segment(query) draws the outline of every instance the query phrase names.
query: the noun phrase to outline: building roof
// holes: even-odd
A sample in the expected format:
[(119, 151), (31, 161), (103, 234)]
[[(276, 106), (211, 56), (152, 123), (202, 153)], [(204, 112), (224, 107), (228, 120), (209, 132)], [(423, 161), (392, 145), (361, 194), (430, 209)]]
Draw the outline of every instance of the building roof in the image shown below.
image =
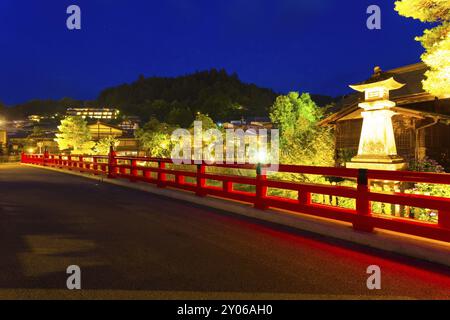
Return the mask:
[(105, 127), (114, 129), (122, 131), (122, 130), (123, 129), (116, 125), (114, 125), (100, 121), (97, 121), (93, 122), (88, 122), (88, 127), (96, 128), (101, 127)]
[[(422, 80), (424, 80), (427, 67), (424, 63), (418, 63), (409, 65), (386, 71), (377, 70), (370, 78), (359, 84), (365, 84), (388, 79), (392, 77), (396, 81), (405, 85), (398, 89), (390, 92), (390, 99), (396, 102), (398, 108), (403, 110), (408, 109), (418, 112), (422, 112), (424, 116), (440, 116), (447, 119), (450, 115), (450, 112), (443, 111), (441, 112), (435, 112), (435, 110), (429, 110), (429, 104), (424, 104), (423, 102), (437, 101), (437, 98), (424, 91), (422, 84)], [(361, 92), (356, 92), (346, 96), (330, 111), (335, 112), (320, 122), (320, 125), (325, 125), (332, 124), (336, 121), (350, 114), (359, 109), (358, 104), (364, 101), (364, 96)], [(447, 102), (450, 102), (450, 99), (443, 99)]]

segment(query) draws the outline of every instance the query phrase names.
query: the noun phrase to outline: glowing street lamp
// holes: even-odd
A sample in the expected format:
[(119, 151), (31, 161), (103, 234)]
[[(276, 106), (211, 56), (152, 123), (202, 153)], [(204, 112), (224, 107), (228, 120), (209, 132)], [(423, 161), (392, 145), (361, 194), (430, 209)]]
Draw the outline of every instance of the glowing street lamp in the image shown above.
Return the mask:
[(392, 122), (392, 116), (396, 114), (390, 109), (397, 104), (389, 100), (389, 91), (399, 89), (405, 85), (396, 81), (391, 75), (382, 72), (377, 66), (374, 70), (374, 75), (367, 81), (363, 83), (349, 86), (353, 89), (365, 93), (365, 101), (358, 105), (364, 110), (361, 114), (363, 118), (363, 123), (359, 143), (358, 154), (351, 161), (346, 163), (346, 167), (351, 168), (381, 169), (388, 170), (400, 170), (405, 168), (406, 164), (405, 160), (397, 155), (397, 151)]

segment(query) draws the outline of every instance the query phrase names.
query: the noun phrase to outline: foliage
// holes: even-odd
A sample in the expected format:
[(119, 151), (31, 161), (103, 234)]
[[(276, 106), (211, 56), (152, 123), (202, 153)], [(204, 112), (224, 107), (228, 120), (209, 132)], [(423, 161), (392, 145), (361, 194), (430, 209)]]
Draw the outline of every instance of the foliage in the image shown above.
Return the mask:
[(423, 81), (423, 86), (426, 91), (429, 92), (438, 97), (450, 97), (450, 27), (445, 39), (438, 42), (422, 56), (423, 61), (431, 68), (426, 73), (426, 80)]
[(134, 114), (139, 116), (145, 121), (153, 117), (159, 121), (182, 125), (182, 123), (173, 120), (175, 114), (169, 115), (173, 109), (178, 109), (183, 113), (189, 111), (191, 122), (197, 112), (208, 113), (215, 120), (227, 120), (247, 116), (266, 115), (268, 107), (272, 104), (275, 98), (275, 94), (272, 90), (260, 88), (252, 84), (245, 84), (240, 81), (236, 74), (229, 74), (224, 70), (212, 69), (208, 71), (199, 72), (189, 75), (172, 78), (153, 77), (147, 78), (140, 76), (138, 80), (130, 84), (125, 84), (102, 91), (98, 99), (99, 105), (108, 105), (118, 107), (126, 114)]
[(278, 97), (271, 109), (270, 116), (272, 121), (280, 130), (280, 162), (286, 164), (308, 165), (319, 166), (334, 166), (334, 137), (330, 128), (318, 126), (318, 121), (324, 116), (324, 109), (318, 107), (307, 93), (300, 94), (295, 92), (291, 92), (287, 95)]
[(354, 157), (357, 155), (357, 149), (355, 148), (340, 148), (336, 150), (336, 160), (337, 164), (341, 166), (345, 166), (345, 163), (349, 162)]
[(191, 111), (189, 108), (179, 107), (174, 107), (174, 108), (170, 110), (167, 116), (167, 123), (171, 124), (172, 125), (178, 125), (183, 128), (187, 128), (192, 122), (193, 120), (193, 116)]
[(425, 172), (431, 172), (442, 173), (444, 172), (444, 168), (436, 161), (427, 157), (423, 157), (425, 158), (419, 160), (413, 159), (409, 160), (408, 163), (408, 170), (410, 171)]
[(108, 136), (99, 140), (95, 145), (94, 150), (93, 150), (95, 154), (100, 155), (105, 155), (109, 154), (110, 149), (111, 145), (115, 147), (118, 146), (119, 142), (114, 136)]
[[(215, 135), (209, 135), (205, 134), (207, 130), (214, 129), (219, 129), (219, 128), (209, 115), (198, 112), (194, 121), (191, 125), (189, 130), (191, 134), (191, 145), (195, 147), (194, 134), (195, 136), (194, 128), (195, 122), (201, 122), (202, 124), (201, 129), (202, 127), (202, 157), (204, 160), (215, 161), (218, 159), (215, 153), (215, 149), (216, 143), (220, 143), (220, 138), (219, 141)], [(225, 140), (224, 133), (222, 130), (221, 133), (222, 142)], [(197, 155), (193, 158), (197, 160)], [(224, 157), (224, 152), (221, 156)]]
[[(414, 171), (421, 172), (425, 172), (444, 173), (444, 168), (436, 161), (427, 157), (423, 159), (418, 161), (411, 161), (409, 164), (409, 170)], [(450, 185), (431, 184), (423, 183), (416, 183), (413, 191), (419, 191), (419, 192), (441, 197), (450, 197)]]
[[(412, 192), (416, 192), (420, 194), (432, 195), (433, 196), (450, 198), (450, 185), (438, 184), (420, 183), (416, 183), (411, 191)], [(427, 172), (444, 173), (444, 168), (436, 161), (427, 157), (418, 161), (409, 161), (409, 170), (414, 171), (423, 172)], [(437, 217), (437, 213), (436, 212), (421, 208), (412, 208), (412, 213), (414, 218), (427, 221), (435, 221)]]
[[(287, 164), (321, 166), (334, 166), (334, 138), (332, 132), (329, 128), (318, 126), (318, 122), (323, 116), (325, 110), (317, 106), (309, 94), (305, 93), (290, 92), (286, 95), (278, 96), (269, 113), (272, 121), (280, 131), (280, 163)], [(271, 174), (271, 179), (277, 179), (296, 182), (312, 182), (324, 184), (331, 184), (324, 176), (299, 174), (281, 173)], [(296, 198), (296, 192), (284, 190), (272, 189), (268, 194)], [(321, 201), (319, 195), (312, 195), (313, 201)]]
[(402, 16), (414, 18), (424, 22), (438, 24), (438, 25), (425, 31), (421, 37), (416, 37), (416, 40), (421, 42), (426, 51), (421, 58), (430, 69), (425, 74), (426, 78), (423, 82), (423, 88), (428, 92), (438, 97), (448, 97), (450, 90), (450, 1), (446, 0), (402, 0), (395, 3), (395, 8)]
[(400, 15), (413, 18), (418, 19), (423, 22), (427, 22), (446, 21), (450, 20), (450, 6), (447, 0), (401, 0), (395, 2), (395, 10), (399, 12)]
[(56, 114), (62, 115), (66, 113), (66, 109), (69, 107), (76, 107), (83, 106), (83, 101), (73, 99), (69, 98), (64, 98), (59, 100), (53, 100), (49, 99), (41, 100), (36, 99), (29, 101), (25, 103), (19, 104), (6, 110), (7, 116), (8, 118), (15, 119), (24, 118), (30, 115), (35, 114), (45, 116), (53, 116)]
[(88, 154), (92, 153), (92, 149), (95, 144), (91, 139), (91, 135), (87, 126), (87, 122), (80, 117), (74, 116), (69, 116), (61, 120), (61, 124), (58, 127), (59, 132), (56, 135), (55, 141), (57, 142), (60, 150), (69, 150), (75, 154)]
[(214, 122), (209, 116), (208, 114), (205, 114), (198, 112), (195, 118), (195, 119), (191, 124), (190, 128), (192, 132), (194, 131), (192, 131), (194, 127), (194, 121), (199, 121), (202, 123), (202, 130), (205, 131), (209, 129), (218, 129), (217, 125)]
[(135, 136), (139, 141), (142, 149), (146, 150), (149, 155), (153, 157), (164, 157), (169, 158), (173, 145), (171, 139), (171, 135), (173, 131), (177, 128), (169, 124), (160, 122), (155, 118), (153, 118), (143, 126), (144, 127), (137, 130), (136, 129)]
[[(8, 108), (6, 116), (12, 119), (20, 119), (32, 114), (47, 116), (63, 115), (68, 107), (102, 107), (107, 106), (120, 109), (120, 115), (139, 116), (144, 123), (155, 117), (158, 121), (187, 128), (198, 112), (209, 115), (214, 121), (227, 121), (239, 119), (243, 117), (266, 116), (276, 97), (276, 93), (269, 89), (261, 88), (253, 84), (248, 84), (241, 82), (236, 74), (230, 74), (223, 70), (212, 69), (174, 78), (154, 77), (146, 78), (142, 75), (133, 83), (120, 85), (103, 90), (95, 101), (82, 101), (66, 98), (59, 100), (34, 100)], [(334, 100), (328, 96), (311, 95), (312, 99), (322, 106), (330, 103)]]

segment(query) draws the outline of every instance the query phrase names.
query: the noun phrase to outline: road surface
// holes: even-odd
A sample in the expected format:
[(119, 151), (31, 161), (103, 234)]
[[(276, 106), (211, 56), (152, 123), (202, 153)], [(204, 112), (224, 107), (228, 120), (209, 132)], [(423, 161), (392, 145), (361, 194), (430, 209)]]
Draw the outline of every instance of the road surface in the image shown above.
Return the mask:
[[(450, 271), (444, 268), (287, 229), (207, 208), (101, 182), (44, 169), (18, 165), (0, 165), (0, 298), (191, 298), (300, 299), (421, 298), (426, 299), (441, 298), (450, 299)], [(82, 271), (82, 291), (66, 290), (66, 268), (70, 265), (79, 265)], [(368, 290), (366, 268), (370, 265), (378, 265), (381, 269), (381, 290)]]

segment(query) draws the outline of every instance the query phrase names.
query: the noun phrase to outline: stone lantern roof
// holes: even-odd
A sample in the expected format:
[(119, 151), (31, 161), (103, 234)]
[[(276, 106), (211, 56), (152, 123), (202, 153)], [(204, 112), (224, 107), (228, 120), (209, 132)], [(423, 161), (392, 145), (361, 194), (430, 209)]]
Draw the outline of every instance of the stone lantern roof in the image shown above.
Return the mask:
[(363, 92), (366, 90), (371, 88), (382, 87), (388, 90), (394, 90), (402, 88), (404, 85), (396, 80), (393, 73), (388, 72), (384, 72), (378, 65), (374, 69), (374, 74), (368, 79), (364, 81), (354, 85), (350, 85), (351, 88), (357, 91)]

